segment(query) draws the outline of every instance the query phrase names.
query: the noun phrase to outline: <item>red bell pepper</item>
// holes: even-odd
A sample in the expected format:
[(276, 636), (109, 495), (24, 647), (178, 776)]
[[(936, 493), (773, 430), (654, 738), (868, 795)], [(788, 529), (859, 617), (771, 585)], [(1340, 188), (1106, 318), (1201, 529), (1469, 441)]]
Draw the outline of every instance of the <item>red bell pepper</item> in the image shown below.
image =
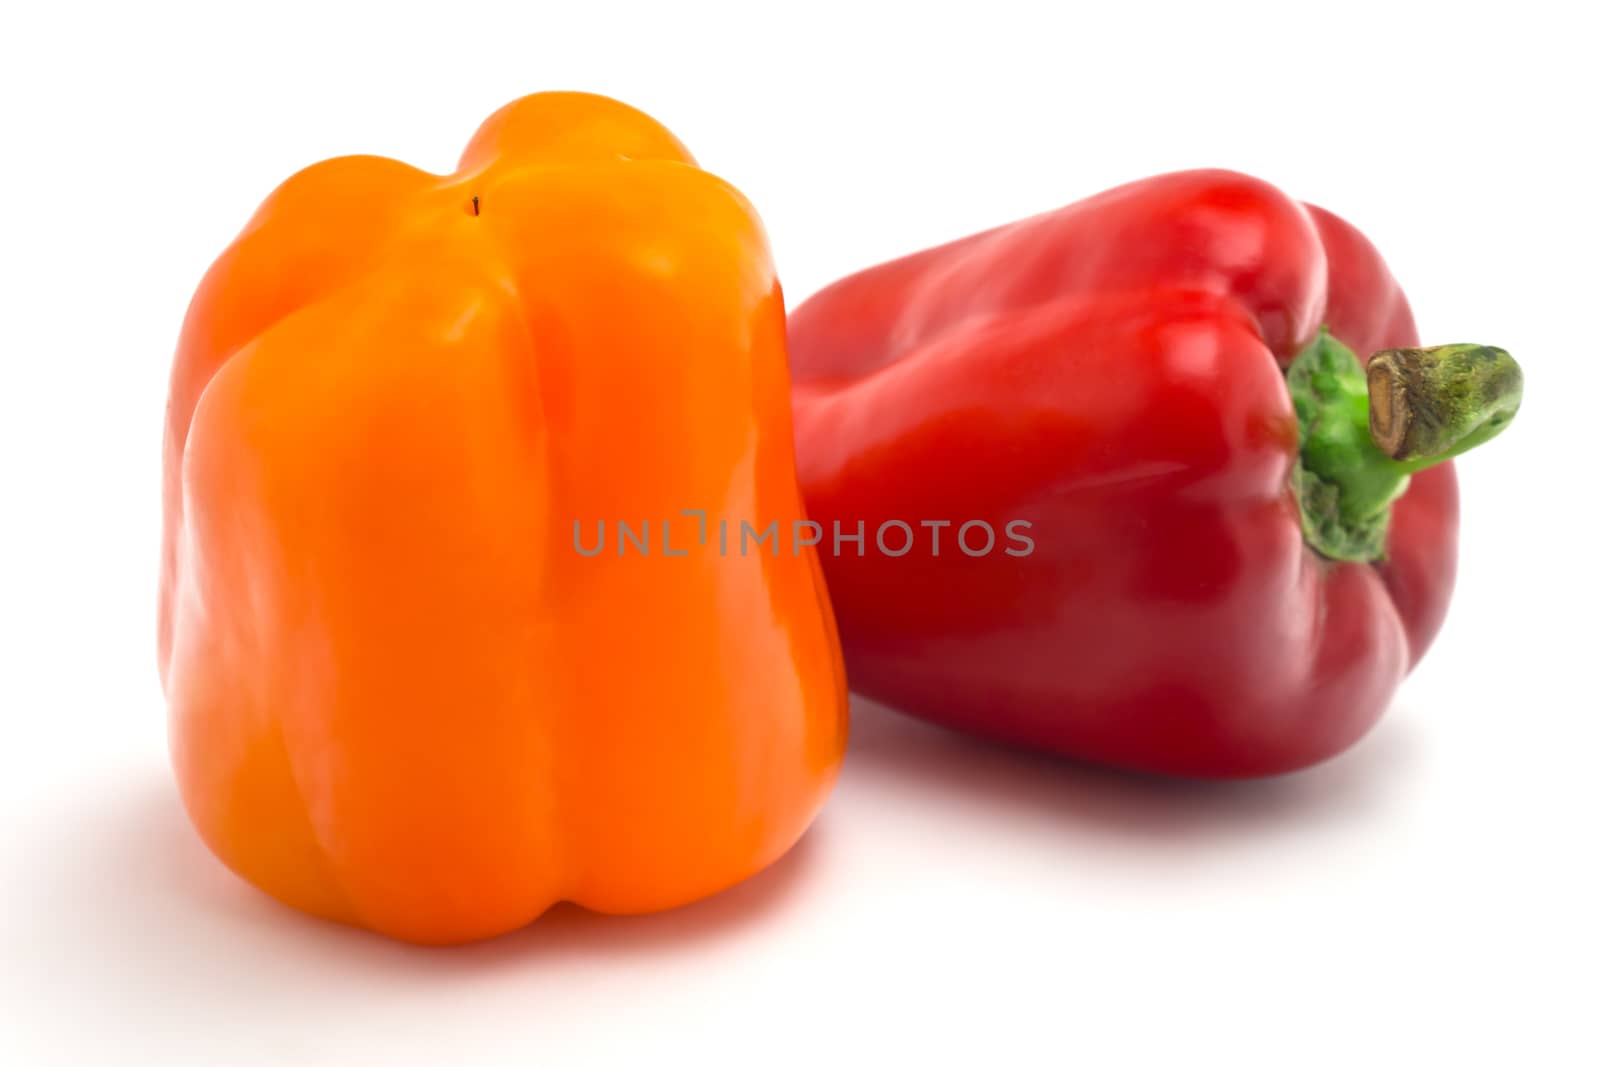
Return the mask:
[[(1373, 245), (1346, 222), (1247, 176), (1214, 170), (1160, 175), (1042, 215), (871, 268), (831, 285), (794, 311), (789, 326), (800, 477), (810, 515), (837, 536), (822, 554), (854, 689), (893, 706), (959, 729), (1121, 767), (1210, 778), (1269, 775), (1314, 764), (1350, 746), (1370, 728), (1441, 627), (1456, 571), (1457, 485), (1448, 458), (1502, 430), (1520, 402), (1521, 370), (1502, 350), (1468, 344), (1420, 350), (1409, 305)], [(1013, 532), (1002, 551), (983, 530)]]

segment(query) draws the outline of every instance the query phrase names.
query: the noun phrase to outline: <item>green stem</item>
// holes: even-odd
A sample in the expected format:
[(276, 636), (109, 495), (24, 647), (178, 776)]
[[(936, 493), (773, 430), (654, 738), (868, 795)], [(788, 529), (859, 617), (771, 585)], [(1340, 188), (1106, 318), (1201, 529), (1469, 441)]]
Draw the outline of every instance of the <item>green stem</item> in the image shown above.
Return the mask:
[(1496, 436), (1509, 424), (1520, 403), (1523, 382), (1519, 366), (1503, 349), (1466, 344), (1387, 350), (1374, 355), (1365, 371), (1354, 354), (1325, 330), (1290, 365), (1287, 381), (1300, 426), (1301, 453), (1293, 478), (1307, 542), (1331, 559), (1368, 561), (1382, 558), (1392, 503), (1404, 492), (1411, 474), (1454, 457)]

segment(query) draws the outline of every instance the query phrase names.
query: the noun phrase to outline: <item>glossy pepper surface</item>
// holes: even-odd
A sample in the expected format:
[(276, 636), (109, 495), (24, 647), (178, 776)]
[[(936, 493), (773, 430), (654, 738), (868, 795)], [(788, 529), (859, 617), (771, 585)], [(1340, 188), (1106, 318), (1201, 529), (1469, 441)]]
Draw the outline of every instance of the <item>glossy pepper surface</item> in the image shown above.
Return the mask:
[(782, 298), (760, 220), (738, 191), (702, 170), (671, 133), (640, 112), (601, 97), (556, 92), (519, 99), (478, 129), (454, 174), (440, 177), (385, 158), (350, 156), (308, 167), (276, 190), (207, 274), (187, 314), (172, 375), (165, 444), (165, 517), (158, 644), (181, 798), (205, 841), (236, 873), (293, 907), (414, 942), (460, 942), (520, 927), (560, 899), (614, 914), (656, 910), (700, 898), (754, 873), (783, 853), (807, 827), (835, 779), (846, 731), (845, 691), (835, 632), (814, 551), (725, 557), (684, 549), (580, 554), (578, 531), (700, 508), (765, 522), (803, 519), (793, 466)]
[[(1420, 350), (1409, 305), (1373, 245), (1343, 220), (1239, 173), (1195, 170), (1132, 183), (1060, 210), (887, 263), (833, 283), (791, 314), (790, 341), (800, 479), (813, 518), (868, 537), (823, 556), (854, 689), (901, 709), (975, 733), (1121, 767), (1204, 777), (1262, 776), (1310, 765), (1345, 749), (1368, 730), (1441, 627), (1456, 571), (1457, 482), (1446, 458), (1502, 429), (1520, 398), (1520, 371), (1503, 350), (1467, 345)], [(997, 530), (1021, 519), (1032, 551), (976, 553), (955, 540), (962, 523), (980, 521)], [(904, 556), (878, 552), (871, 531), (897, 519), (917, 534)], [(1371, 406), (1360, 358), (1389, 349), (1372, 367)]]

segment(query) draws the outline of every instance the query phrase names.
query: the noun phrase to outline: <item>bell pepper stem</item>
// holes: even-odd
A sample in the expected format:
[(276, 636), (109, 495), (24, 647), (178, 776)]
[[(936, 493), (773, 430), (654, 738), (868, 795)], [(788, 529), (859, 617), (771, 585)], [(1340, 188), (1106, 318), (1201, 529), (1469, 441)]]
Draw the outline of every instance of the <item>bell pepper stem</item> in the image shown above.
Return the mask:
[(1522, 391), (1522, 371), (1503, 349), (1467, 344), (1385, 350), (1374, 355), (1364, 371), (1353, 353), (1324, 330), (1290, 365), (1287, 381), (1300, 426), (1301, 452), (1293, 477), (1306, 539), (1318, 552), (1332, 559), (1368, 561), (1382, 559), (1392, 503), (1405, 491), (1410, 475), (1464, 453), (1504, 431), (1518, 409)]

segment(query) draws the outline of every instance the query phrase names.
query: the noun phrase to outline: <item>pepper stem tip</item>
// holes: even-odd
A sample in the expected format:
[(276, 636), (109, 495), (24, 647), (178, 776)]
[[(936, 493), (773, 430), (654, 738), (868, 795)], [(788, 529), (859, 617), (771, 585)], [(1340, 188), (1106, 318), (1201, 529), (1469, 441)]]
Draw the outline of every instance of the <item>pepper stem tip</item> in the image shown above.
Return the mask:
[(1494, 437), (1509, 424), (1521, 403), (1523, 381), (1520, 366), (1504, 349), (1484, 345), (1456, 344), (1424, 348), (1399, 348), (1377, 352), (1368, 363), (1369, 431), (1374, 442), (1389, 458), (1421, 468), (1457, 455)]

